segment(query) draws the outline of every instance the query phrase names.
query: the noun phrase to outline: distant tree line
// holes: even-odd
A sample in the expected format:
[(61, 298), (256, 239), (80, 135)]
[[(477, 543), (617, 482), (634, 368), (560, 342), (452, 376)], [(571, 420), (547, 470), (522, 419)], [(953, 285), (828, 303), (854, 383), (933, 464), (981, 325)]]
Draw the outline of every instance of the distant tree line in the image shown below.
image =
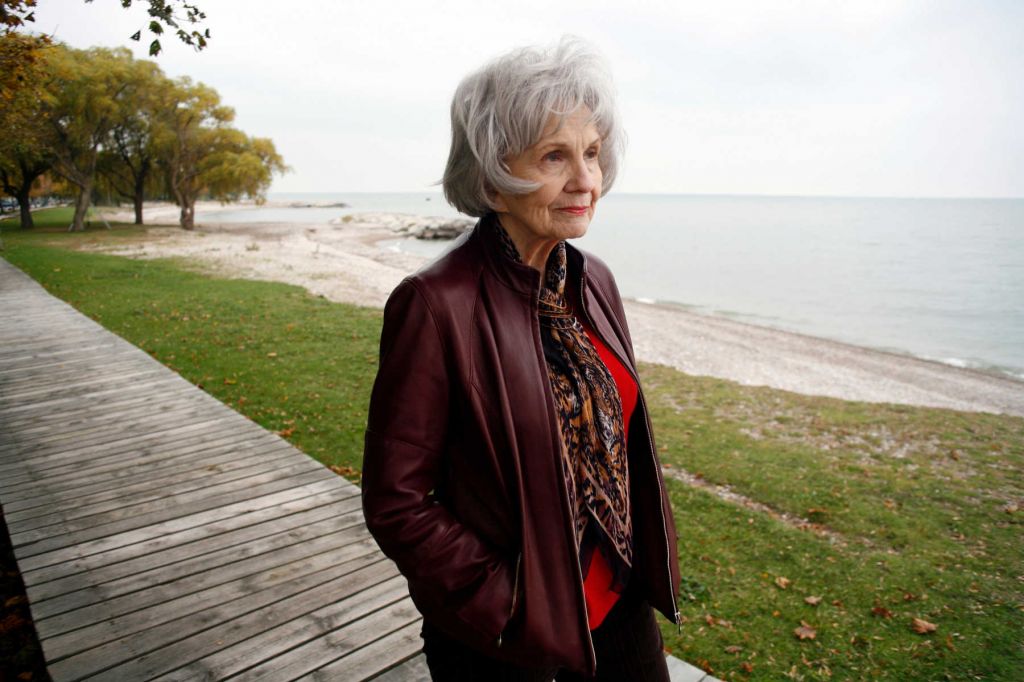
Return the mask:
[(75, 209), (72, 230), (84, 230), (86, 212), (95, 194), (114, 196), (134, 203), (136, 224), (143, 223), (143, 202), (148, 199), (171, 198), (180, 208), (180, 225), (186, 229), (194, 229), (195, 202), (201, 198), (229, 201), (247, 197), (262, 200), (274, 174), (287, 170), (271, 139), (252, 137), (232, 126), (234, 110), (222, 104), (216, 90), (187, 78), (169, 79), (154, 62), (134, 59), (126, 48), (80, 50), (49, 42), (46, 38), (10, 32), (0, 36), (0, 180), (3, 192), (18, 200), (22, 227), (32, 227), (30, 201), (34, 192), (60, 190), (74, 197)]

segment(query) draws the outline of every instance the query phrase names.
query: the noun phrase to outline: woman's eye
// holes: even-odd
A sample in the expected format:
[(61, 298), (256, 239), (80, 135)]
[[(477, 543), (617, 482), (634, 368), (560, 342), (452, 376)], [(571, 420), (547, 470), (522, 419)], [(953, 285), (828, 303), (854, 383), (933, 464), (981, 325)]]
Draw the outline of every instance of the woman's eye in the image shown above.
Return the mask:
[(598, 158), (599, 154), (599, 149), (595, 148), (591, 148), (586, 151), (587, 158), (593, 159)]
[(560, 160), (562, 158), (561, 153), (562, 152), (554, 151), (548, 153), (544, 155), (543, 159), (546, 161), (553, 162)]

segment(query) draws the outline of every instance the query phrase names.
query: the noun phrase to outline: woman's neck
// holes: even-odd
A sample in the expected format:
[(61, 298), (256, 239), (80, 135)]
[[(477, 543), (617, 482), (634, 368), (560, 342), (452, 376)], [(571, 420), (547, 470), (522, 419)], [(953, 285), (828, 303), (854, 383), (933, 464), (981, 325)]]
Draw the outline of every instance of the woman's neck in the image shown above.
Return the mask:
[(498, 219), (503, 228), (511, 239), (516, 248), (522, 262), (527, 265), (537, 270), (543, 274), (550, 254), (558, 244), (560, 240), (554, 240), (537, 236), (524, 230), (520, 230), (512, 221), (502, 221), (499, 214)]

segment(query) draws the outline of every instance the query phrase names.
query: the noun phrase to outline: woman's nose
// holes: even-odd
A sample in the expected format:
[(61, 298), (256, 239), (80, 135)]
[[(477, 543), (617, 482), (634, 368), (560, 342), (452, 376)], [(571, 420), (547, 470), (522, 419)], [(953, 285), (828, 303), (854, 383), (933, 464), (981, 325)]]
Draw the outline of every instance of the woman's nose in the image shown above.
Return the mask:
[(596, 161), (581, 156), (573, 160), (572, 169), (572, 174), (566, 186), (566, 191), (571, 192), (591, 192), (595, 188), (597, 172)]

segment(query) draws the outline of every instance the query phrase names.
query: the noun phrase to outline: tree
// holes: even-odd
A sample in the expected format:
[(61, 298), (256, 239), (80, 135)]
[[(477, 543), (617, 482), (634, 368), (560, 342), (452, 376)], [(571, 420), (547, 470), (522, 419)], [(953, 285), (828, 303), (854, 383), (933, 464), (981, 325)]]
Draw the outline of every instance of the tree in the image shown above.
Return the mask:
[(229, 107), (223, 106), (216, 91), (202, 84), (194, 84), (186, 77), (177, 82), (177, 105), (168, 112), (168, 128), (172, 135), (169, 179), (180, 210), (180, 224), (185, 229), (194, 229), (195, 202), (202, 193), (224, 202), (247, 196), (261, 201), (275, 171), (283, 174), (287, 169), (271, 140), (264, 138), (251, 138), (230, 125), (234, 118), (234, 111)]
[(7, 33), (0, 35), (0, 110), (0, 190), (16, 198), (19, 204), (21, 227), (27, 229), (33, 226), (30, 203), (30, 194), (38, 178), (50, 169), (52, 162), (51, 141), (46, 126), (41, 123), (46, 119), (42, 104), (44, 93), (40, 86), (46, 70), (45, 59), (49, 42), (45, 38)]
[(125, 116), (126, 103), (131, 101), (130, 89), (137, 86), (129, 79), (131, 55), (125, 48), (77, 50), (55, 45), (49, 64), (48, 92), (45, 107), (50, 129), (54, 137), (54, 170), (78, 189), (71, 229), (78, 231), (84, 230), (84, 218), (90, 203), (100, 150), (113, 129)]
[(153, 188), (156, 177), (155, 170), (164, 151), (160, 147), (160, 141), (169, 139), (165, 129), (166, 121), (163, 113), (168, 106), (173, 106), (173, 84), (154, 63), (141, 60), (131, 62), (128, 67), (129, 81), (123, 102), (123, 114), (115, 123), (97, 161), (97, 169), (108, 187), (124, 198), (133, 201), (136, 224), (143, 225), (143, 205), (148, 190)]

